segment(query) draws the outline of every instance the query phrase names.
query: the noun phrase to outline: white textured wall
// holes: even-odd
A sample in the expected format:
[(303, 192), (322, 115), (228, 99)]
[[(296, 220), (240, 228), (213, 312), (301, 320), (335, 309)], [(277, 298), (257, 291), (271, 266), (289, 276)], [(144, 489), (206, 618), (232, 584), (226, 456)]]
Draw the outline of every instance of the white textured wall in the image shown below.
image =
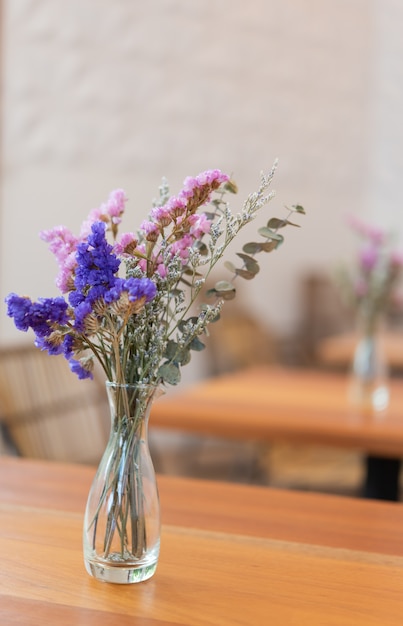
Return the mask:
[[(309, 269), (328, 266), (347, 254), (351, 245), (343, 219), (348, 211), (375, 216), (384, 214), (384, 192), (396, 207), (400, 201), (399, 179), (403, 138), (401, 128), (392, 133), (390, 114), (399, 125), (403, 87), (401, 63), (389, 64), (389, 59), (401, 59), (400, 29), (403, 8), (397, 0), (247, 0), (191, 0), (4, 0), (5, 18), (2, 170), (1, 299), (11, 290), (35, 297), (53, 295), (56, 266), (37, 232), (63, 222), (76, 230), (89, 210), (103, 201), (113, 187), (124, 187), (130, 199), (125, 224), (127, 231), (137, 227), (148, 210), (162, 176), (167, 176), (173, 192), (177, 192), (184, 177), (215, 166), (232, 173), (240, 185), (239, 201), (257, 185), (260, 169), (268, 169), (276, 157), (281, 161), (275, 183), (277, 197), (270, 209), (298, 202), (308, 208), (302, 229), (288, 230), (286, 243), (276, 254), (264, 258), (265, 266), (257, 280), (244, 285), (243, 295), (263, 320), (281, 332), (290, 332), (298, 321), (299, 278)], [(2, 312), (0, 319), (0, 340), (17, 338), (11, 322)], [(389, 210), (389, 220), (402, 219)]]

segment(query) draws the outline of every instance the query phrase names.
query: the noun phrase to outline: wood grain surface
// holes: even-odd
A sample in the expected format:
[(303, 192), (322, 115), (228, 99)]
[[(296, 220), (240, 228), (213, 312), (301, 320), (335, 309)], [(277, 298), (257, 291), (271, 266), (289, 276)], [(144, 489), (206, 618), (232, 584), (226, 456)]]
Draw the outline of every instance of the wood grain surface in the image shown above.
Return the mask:
[(0, 573), (0, 624), (8, 625), (69, 624), (107, 626), (116, 624), (216, 626), (281, 624), (316, 625), (400, 625), (403, 612), (403, 505), (396, 503), (365, 501), (315, 494), (296, 493), (264, 488), (159, 476), (163, 523), (161, 556), (156, 575), (142, 584), (125, 586), (100, 583), (87, 575), (83, 565), (81, 538), (83, 512), (87, 493), (94, 471), (89, 467), (5, 458), (0, 458), (0, 547), (2, 558)]

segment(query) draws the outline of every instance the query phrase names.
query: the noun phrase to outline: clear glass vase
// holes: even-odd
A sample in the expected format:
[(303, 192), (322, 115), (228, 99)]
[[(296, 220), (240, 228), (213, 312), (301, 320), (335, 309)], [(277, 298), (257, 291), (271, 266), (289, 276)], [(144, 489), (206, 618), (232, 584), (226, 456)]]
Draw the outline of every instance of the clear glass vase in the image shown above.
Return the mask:
[(144, 385), (123, 385), (107, 382), (106, 386), (111, 412), (111, 431), (109, 440), (90, 489), (84, 519), (83, 544), (85, 566), (89, 574), (101, 581), (126, 584), (144, 581), (154, 575), (157, 565), (160, 546), (160, 515), (157, 482), (148, 445), (148, 421), (152, 402), (161, 393), (159, 387)]
[(382, 412), (386, 409), (389, 403), (388, 368), (387, 362), (385, 356), (381, 334), (377, 332), (367, 332), (363, 331), (360, 335), (354, 352), (349, 393), (351, 403), (364, 413), (374, 414)]

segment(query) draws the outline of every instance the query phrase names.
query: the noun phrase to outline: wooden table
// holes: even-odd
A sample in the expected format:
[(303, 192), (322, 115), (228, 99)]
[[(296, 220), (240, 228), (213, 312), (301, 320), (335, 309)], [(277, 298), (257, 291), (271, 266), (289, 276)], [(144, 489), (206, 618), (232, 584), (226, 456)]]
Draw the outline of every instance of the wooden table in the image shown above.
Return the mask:
[(159, 399), (153, 406), (150, 425), (215, 436), (271, 442), (280, 441), (337, 446), (390, 457), (403, 456), (403, 380), (391, 380), (391, 402), (386, 412), (377, 416), (361, 413), (349, 405), (347, 395), (348, 378), (341, 374), (312, 370), (275, 368), (268, 366), (261, 366), (204, 381), (187, 389)]
[[(315, 355), (319, 363), (327, 366), (343, 368), (345, 370), (350, 367), (353, 360), (355, 349), (359, 340), (357, 333), (352, 332), (328, 336), (317, 342), (315, 350)], [(402, 371), (403, 367), (403, 332), (391, 331), (380, 334), (379, 339), (382, 345), (388, 365), (391, 370)]]
[(403, 456), (403, 379), (391, 379), (390, 384), (390, 405), (386, 411), (375, 415), (352, 408), (348, 401), (348, 377), (340, 373), (331, 373), (318, 370), (283, 369), (266, 366), (262, 366), (204, 381), (182, 392), (175, 393), (154, 403), (151, 425), (195, 433), (262, 442), (288, 442), (302, 444), (315, 444), (360, 450), (366, 455), (366, 475), (363, 487), (363, 496), (393, 500), (399, 499), (399, 479), (401, 460)]
[(287, 625), (306, 626), (401, 626), (403, 611), (403, 504), (367, 501), (323, 495), (286, 492), (262, 487), (197, 481), (181, 478), (159, 477), (163, 527), (160, 562), (155, 576), (147, 582), (126, 586), (104, 584), (89, 577), (84, 569), (81, 547), (81, 530), (84, 507), (93, 472), (90, 467), (0, 457), (0, 623), (5, 626), (42, 626), (46, 624), (92, 626), (234, 626)]

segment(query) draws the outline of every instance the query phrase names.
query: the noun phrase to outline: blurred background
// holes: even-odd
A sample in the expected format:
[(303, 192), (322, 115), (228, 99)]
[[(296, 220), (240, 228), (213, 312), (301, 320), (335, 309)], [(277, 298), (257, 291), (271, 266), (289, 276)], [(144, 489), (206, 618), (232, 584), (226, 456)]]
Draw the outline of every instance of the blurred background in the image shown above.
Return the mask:
[[(111, 189), (123, 187), (128, 197), (125, 230), (135, 230), (148, 212), (162, 178), (167, 177), (172, 193), (178, 192), (185, 177), (215, 167), (233, 175), (240, 192), (232, 200), (232, 210), (240, 208), (247, 194), (257, 188), (261, 170), (268, 171), (277, 157), (280, 161), (273, 185), (277, 195), (257, 226), (263, 225), (271, 215), (282, 216), (284, 205), (303, 204), (308, 214), (298, 220), (302, 228), (286, 229), (284, 246), (263, 259), (257, 280), (242, 282), (236, 302), (228, 304), (228, 332), (231, 339), (221, 346), (226, 330), (210, 340), (211, 350), (198, 355), (184, 371), (183, 385), (259, 359), (300, 366), (312, 365), (318, 339), (351, 326), (351, 319), (342, 312), (330, 278), (335, 266), (353, 254), (354, 240), (346, 225), (346, 217), (351, 214), (394, 231), (397, 243), (403, 243), (403, 222), (401, 210), (401, 174), (403, 163), (403, 127), (400, 120), (403, 101), (402, 27), (403, 6), (399, 0), (250, 0), (244, 3), (227, 0), (114, 0), (1, 0), (1, 214), (0, 281), (1, 303), (10, 290), (33, 297), (56, 295), (56, 263), (37, 233), (62, 223), (77, 232), (88, 211), (106, 200)], [(238, 336), (240, 318), (245, 328), (259, 329), (259, 337), (252, 350), (238, 349), (239, 357), (226, 351), (235, 349), (231, 324)], [(0, 344), (7, 346), (28, 338), (15, 330), (2, 305)], [(244, 236), (246, 242), (255, 229), (253, 225)], [(268, 346), (261, 355), (262, 337)]]

